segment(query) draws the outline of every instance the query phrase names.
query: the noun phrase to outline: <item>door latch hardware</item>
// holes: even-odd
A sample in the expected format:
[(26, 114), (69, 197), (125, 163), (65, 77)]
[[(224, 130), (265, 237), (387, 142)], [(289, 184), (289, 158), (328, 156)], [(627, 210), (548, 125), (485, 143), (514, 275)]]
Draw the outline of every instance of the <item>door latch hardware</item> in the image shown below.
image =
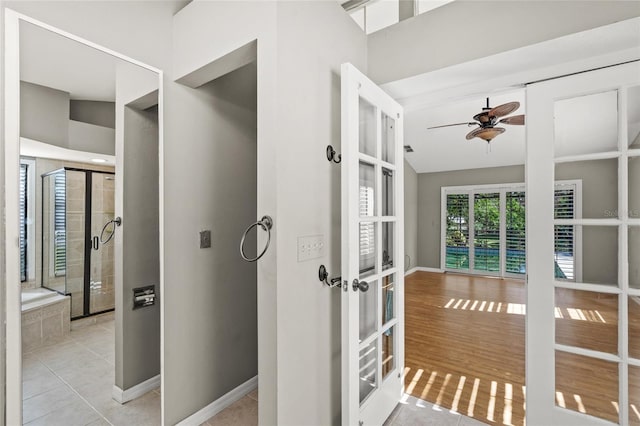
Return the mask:
[(358, 279), (354, 279), (352, 284), (353, 290), (357, 292), (359, 290), (363, 292), (367, 292), (369, 288), (369, 284), (365, 281), (359, 281)]

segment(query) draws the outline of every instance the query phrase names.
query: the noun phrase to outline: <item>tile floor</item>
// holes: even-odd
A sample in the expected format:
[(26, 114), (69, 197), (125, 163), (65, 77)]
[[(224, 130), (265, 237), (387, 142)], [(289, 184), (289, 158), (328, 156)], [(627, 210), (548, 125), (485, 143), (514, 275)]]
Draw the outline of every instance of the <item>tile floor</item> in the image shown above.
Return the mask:
[(429, 402), (418, 399), (409, 395), (405, 396), (384, 424), (384, 426), (482, 426), (486, 424), (473, 419), (453, 412), (448, 409), (440, 407)]
[[(114, 326), (113, 313), (77, 322), (73, 322), (71, 334), (48, 346), (23, 354), (23, 423), (32, 426), (42, 425), (51, 426), (79, 426), (118, 425), (154, 426), (160, 424), (160, 389), (154, 390), (122, 406), (111, 398), (114, 379)], [(481, 426), (483, 423), (407, 395), (385, 422), (385, 426)], [(200, 426), (258, 426), (258, 393), (256, 389)]]
[(112, 313), (79, 322), (73, 321), (71, 333), (52, 344), (23, 354), (23, 423), (31, 426), (42, 425), (52, 426), (119, 425), (160, 425), (160, 389), (154, 390), (122, 406), (111, 398), (114, 381), (114, 322)]

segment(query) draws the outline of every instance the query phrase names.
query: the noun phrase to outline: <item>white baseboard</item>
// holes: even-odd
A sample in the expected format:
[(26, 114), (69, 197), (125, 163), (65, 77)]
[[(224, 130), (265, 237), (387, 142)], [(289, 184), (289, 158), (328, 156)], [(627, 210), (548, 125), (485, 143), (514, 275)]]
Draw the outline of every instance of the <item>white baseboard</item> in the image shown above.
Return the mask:
[(258, 376), (255, 376), (222, 396), (207, 406), (178, 423), (177, 426), (196, 426), (201, 424), (220, 412), (258, 387)]
[(147, 393), (148, 392), (160, 387), (161, 379), (161, 375), (157, 375), (126, 390), (122, 390), (119, 386), (114, 385), (112, 393), (112, 398), (121, 404), (123, 404), (139, 397)]
[(419, 271), (437, 273), (444, 273), (444, 270), (438, 268), (424, 267), (414, 267), (405, 273), (405, 276), (413, 273)]

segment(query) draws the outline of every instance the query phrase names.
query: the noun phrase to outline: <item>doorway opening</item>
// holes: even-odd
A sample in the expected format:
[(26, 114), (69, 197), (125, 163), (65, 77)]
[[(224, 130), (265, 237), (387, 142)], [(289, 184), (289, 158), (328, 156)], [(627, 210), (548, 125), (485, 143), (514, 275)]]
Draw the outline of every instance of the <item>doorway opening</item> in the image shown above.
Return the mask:
[[(162, 142), (158, 127), (162, 99), (158, 94), (161, 72), (41, 22), (6, 9), (6, 39), (16, 41), (8, 50), (5, 80), (6, 158), (7, 181), (6, 206), (18, 206), (7, 210), (7, 237), (20, 241), (18, 249), (7, 247), (7, 279), (18, 286), (7, 285), (7, 387), (13, 390), (7, 395), (6, 416), (8, 424), (22, 424), (37, 421), (46, 423), (109, 422), (118, 424), (136, 417), (160, 420), (160, 311), (155, 300), (159, 294), (159, 162), (148, 161), (155, 156), (137, 157), (126, 142), (128, 133), (135, 132), (136, 124), (123, 119), (124, 106), (141, 97), (155, 97), (155, 125), (145, 124), (143, 131), (153, 135), (146, 140), (137, 139), (138, 145), (154, 145), (156, 159)], [(148, 239), (145, 254), (151, 252), (154, 262), (141, 262), (148, 270), (142, 283), (121, 267), (142, 258), (128, 249), (125, 235), (135, 236), (138, 228), (124, 226), (128, 220), (134, 225), (138, 213), (126, 209), (134, 197), (146, 199), (144, 218), (156, 239)], [(133, 305), (123, 282), (134, 286), (149, 285), (154, 289), (145, 308), (130, 315)], [(147, 176), (151, 183), (140, 194), (137, 174)], [(146, 368), (137, 368), (135, 356), (142, 356)], [(125, 414), (122, 404), (130, 401)], [(129, 258), (122, 262), (124, 251)], [(129, 373), (136, 369), (138, 376)]]

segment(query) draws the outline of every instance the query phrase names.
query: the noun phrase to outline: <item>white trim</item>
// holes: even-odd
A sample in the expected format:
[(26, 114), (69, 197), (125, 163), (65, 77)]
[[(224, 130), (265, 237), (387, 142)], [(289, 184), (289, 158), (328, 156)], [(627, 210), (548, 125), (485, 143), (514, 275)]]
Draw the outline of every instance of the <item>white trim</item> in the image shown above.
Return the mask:
[[(6, 389), (12, 389), (6, 395), (6, 407), (5, 420), (7, 424), (22, 424), (22, 360), (21, 337), (21, 289), (19, 271), (19, 227), (17, 202), (19, 185), (20, 112), (20, 59), (19, 29), (21, 20), (42, 28), (69, 39), (156, 73), (158, 77), (159, 84), (158, 107), (160, 124), (163, 119), (164, 104), (163, 99), (163, 71), (102, 46), (5, 7), (5, 46), (4, 63), (5, 67), (4, 80), (4, 109), (5, 127), (4, 132), (5, 172), (5, 206), (16, 206), (5, 210), (5, 271), (6, 293), (5, 305), (6, 323)], [(164, 294), (164, 217), (163, 213), (164, 197), (163, 157), (164, 153), (164, 133), (162, 123), (159, 128), (158, 140), (159, 156), (159, 210), (160, 272), (160, 292)], [(164, 367), (164, 298), (161, 296), (161, 375)], [(162, 416), (164, 421), (164, 391), (161, 396)]]
[(439, 273), (443, 273), (446, 271), (444, 270), (439, 268), (425, 267), (416, 267), (415, 269), (418, 271), (426, 272)]
[(161, 375), (159, 374), (124, 391), (116, 385), (113, 386), (112, 393), (112, 398), (119, 403), (123, 404), (139, 397), (155, 389), (159, 388), (161, 381)]
[(254, 376), (254, 377), (243, 383), (222, 396), (210, 404), (188, 417), (179, 422), (176, 426), (195, 426), (200, 425), (232, 404), (241, 399), (246, 395), (254, 390), (258, 388), (258, 376)]
[(414, 273), (418, 271), (418, 267), (415, 267), (410, 269), (405, 272), (405, 277)]

